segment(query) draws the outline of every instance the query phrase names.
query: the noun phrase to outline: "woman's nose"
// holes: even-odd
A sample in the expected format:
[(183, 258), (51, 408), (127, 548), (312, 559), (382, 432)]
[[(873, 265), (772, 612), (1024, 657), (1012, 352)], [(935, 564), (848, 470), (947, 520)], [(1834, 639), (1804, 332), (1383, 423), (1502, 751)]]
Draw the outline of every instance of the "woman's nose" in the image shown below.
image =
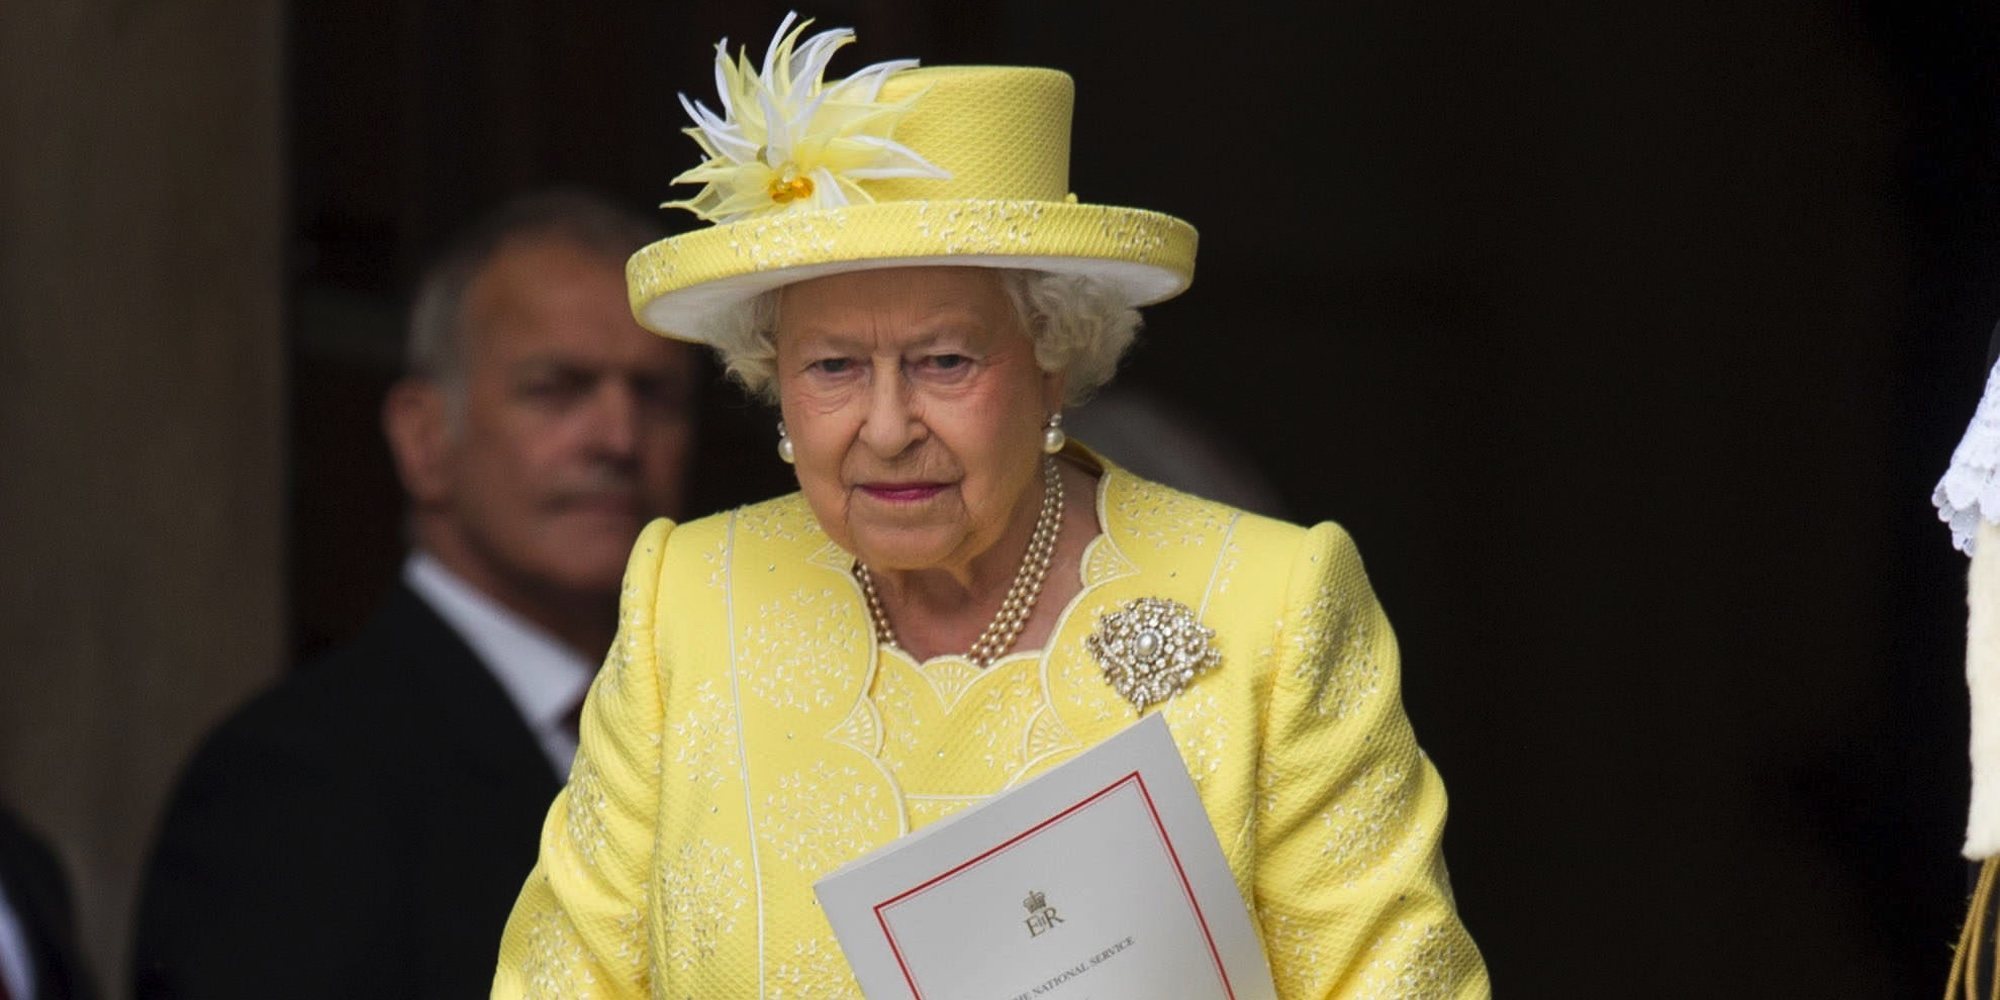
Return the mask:
[(877, 367), (869, 388), (868, 409), (860, 432), (863, 442), (878, 455), (886, 458), (898, 455), (923, 436), (923, 428), (910, 399), (909, 385), (898, 365), (885, 365)]

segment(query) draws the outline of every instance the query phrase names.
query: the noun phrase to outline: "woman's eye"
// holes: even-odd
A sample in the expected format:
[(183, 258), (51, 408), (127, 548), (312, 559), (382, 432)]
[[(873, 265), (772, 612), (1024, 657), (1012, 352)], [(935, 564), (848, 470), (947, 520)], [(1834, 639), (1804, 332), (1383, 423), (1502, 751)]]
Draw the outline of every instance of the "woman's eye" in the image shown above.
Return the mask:
[(971, 365), (972, 359), (966, 356), (957, 354), (943, 354), (930, 356), (925, 359), (926, 366), (936, 371), (945, 372), (959, 371)]
[(808, 369), (825, 374), (840, 374), (850, 370), (853, 366), (852, 359), (835, 357), (819, 359), (809, 364)]

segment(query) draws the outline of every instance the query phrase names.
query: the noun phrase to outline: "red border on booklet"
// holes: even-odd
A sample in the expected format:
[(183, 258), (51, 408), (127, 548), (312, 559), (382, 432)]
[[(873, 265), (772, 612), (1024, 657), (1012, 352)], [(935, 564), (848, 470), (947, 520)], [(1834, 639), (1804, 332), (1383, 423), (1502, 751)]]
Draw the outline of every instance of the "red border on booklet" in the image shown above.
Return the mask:
[(875, 905), (873, 911), (914, 999), (923, 1000), (923, 995), (908, 968), (894, 934), (887, 923), (885, 911), (895, 905), (927, 890), (969, 869), (1058, 823), (1126, 785), (1136, 783), (1154, 827), (1182, 885), (1186, 899), (1202, 932), (1226, 995), (1232, 1000), (1235, 996), (1210, 928), (1195, 896), (1184, 868), (1159, 816), (1157, 808), (1141, 774), (1133, 771), (1030, 828), (966, 861), (922, 883)]

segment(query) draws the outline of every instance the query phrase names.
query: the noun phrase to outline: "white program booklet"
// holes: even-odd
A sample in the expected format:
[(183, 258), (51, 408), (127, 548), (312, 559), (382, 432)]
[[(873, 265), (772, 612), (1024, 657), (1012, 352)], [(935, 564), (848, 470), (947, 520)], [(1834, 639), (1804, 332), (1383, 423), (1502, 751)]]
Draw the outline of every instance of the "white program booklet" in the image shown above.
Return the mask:
[(868, 1000), (1157, 1000), (1271, 1000), (1276, 994), (1261, 945), (1197, 793), (1163, 719), (1155, 713), (1042, 776), (881, 848), (816, 882), (814, 891)]

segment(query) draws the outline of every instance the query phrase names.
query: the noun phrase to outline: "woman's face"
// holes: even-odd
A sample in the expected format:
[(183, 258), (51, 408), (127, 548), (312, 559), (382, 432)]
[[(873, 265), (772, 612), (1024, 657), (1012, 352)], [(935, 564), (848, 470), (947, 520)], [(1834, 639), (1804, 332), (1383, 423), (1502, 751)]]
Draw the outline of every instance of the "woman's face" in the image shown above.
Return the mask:
[(995, 271), (970, 267), (916, 267), (855, 272), (800, 282), (783, 290), (778, 309), (776, 374), (782, 414), (795, 450), (795, 468), (804, 496), (830, 538), (877, 572), (943, 569), (961, 576), (1021, 518), (1032, 520), (1040, 502), (1040, 443), (1045, 420), (1060, 407), (1062, 379), (1037, 367), (1032, 346)]

